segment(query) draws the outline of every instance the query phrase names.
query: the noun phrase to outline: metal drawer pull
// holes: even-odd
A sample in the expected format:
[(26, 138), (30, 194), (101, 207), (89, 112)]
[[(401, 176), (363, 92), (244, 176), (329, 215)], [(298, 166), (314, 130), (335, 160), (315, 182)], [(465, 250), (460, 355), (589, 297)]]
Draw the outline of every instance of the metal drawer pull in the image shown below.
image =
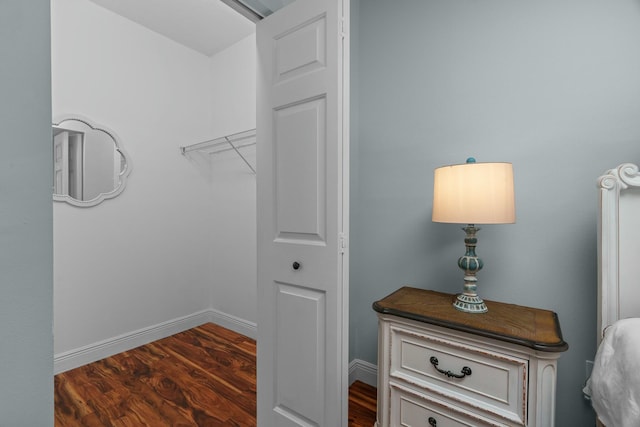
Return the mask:
[(429, 417), (428, 420), (429, 425), (433, 427), (435, 427), (437, 426), (437, 422), (434, 417)]
[(438, 368), (438, 359), (433, 356), (430, 358), (430, 362), (438, 372), (451, 378), (451, 377), (460, 379), (466, 376), (471, 376), (472, 372), (470, 368), (466, 366), (463, 367), (460, 374), (456, 374), (448, 370), (446, 371)]

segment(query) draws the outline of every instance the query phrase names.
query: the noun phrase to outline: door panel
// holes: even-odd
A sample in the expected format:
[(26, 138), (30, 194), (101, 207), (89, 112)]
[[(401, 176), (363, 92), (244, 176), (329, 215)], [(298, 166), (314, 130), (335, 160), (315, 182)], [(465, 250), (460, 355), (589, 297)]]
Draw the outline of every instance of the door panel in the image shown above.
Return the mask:
[(348, 42), (343, 26), (348, 19), (348, 0), (298, 0), (257, 23), (258, 60), (257, 174), (258, 222), (258, 427), (314, 426), (338, 427), (347, 425), (348, 285), (348, 253), (343, 243), (348, 231), (348, 121), (344, 117), (348, 112), (348, 54), (345, 50)]
[(326, 49), (326, 16), (320, 16), (315, 19), (291, 29), (275, 39), (276, 47), (276, 71), (275, 76), (277, 81), (281, 82), (295, 77), (304, 73), (325, 67)]
[(322, 418), (322, 407), (317, 404), (324, 400), (324, 387), (325, 365), (323, 350), (326, 346), (324, 329), (326, 308), (325, 303), (325, 293), (312, 289), (280, 283), (277, 289), (277, 343), (276, 350), (277, 370), (275, 378), (277, 382), (276, 411), (290, 419), (297, 419), (313, 425), (320, 425)]
[(326, 226), (325, 161), (326, 156), (325, 117), (326, 103), (324, 97), (276, 110), (275, 122), (276, 130), (275, 144), (276, 156), (276, 183), (278, 239), (286, 238), (320, 242), (324, 242)]

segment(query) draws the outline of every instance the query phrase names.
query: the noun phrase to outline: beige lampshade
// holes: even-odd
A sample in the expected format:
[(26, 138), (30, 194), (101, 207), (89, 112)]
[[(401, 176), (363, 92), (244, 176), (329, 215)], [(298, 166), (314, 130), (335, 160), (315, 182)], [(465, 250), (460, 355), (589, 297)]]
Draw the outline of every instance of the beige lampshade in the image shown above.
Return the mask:
[(435, 222), (469, 224), (488, 224), (515, 223), (515, 209), (513, 175), (512, 163), (469, 163), (439, 167), (434, 172), (434, 189), (432, 219)]

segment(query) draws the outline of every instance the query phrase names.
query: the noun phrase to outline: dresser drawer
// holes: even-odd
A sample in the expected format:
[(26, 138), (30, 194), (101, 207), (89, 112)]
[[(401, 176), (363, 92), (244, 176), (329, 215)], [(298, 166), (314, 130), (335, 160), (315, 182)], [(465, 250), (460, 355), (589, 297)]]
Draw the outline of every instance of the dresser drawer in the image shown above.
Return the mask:
[(421, 329), (414, 329), (407, 325), (396, 324), (391, 326), (391, 353), (390, 380), (403, 382), (426, 390), (431, 394), (444, 397), (456, 404), (503, 418), (510, 425), (525, 425), (527, 413), (527, 360), (478, 347), (458, 337), (455, 340), (445, 334), (434, 332), (433, 334)]
[(421, 397), (413, 394), (406, 390), (391, 385), (391, 412), (395, 414), (391, 421), (390, 427), (484, 427), (488, 426), (499, 427), (506, 427), (505, 424), (470, 413), (466, 413), (431, 400), (427, 397)]

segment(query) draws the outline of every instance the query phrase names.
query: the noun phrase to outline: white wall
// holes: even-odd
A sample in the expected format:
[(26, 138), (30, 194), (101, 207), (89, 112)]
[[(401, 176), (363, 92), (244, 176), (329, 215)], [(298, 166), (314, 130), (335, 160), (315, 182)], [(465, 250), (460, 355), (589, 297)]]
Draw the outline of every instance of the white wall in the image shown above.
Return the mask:
[[(257, 319), (256, 236), (256, 177), (236, 153), (229, 152), (211, 157), (212, 186), (211, 190), (214, 203), (215, 220), (211, 222), (215, 242), (212, 260), (214, 270), (212, 300), (212, 308), (254, 323)], [(215, 136), (222, 136), (256, 128), (256, 52), (255, 35), (251, 35), (212, 58), (211, 76), (212, 86), (212, 126)], [(255, 169), (255, 146), (243, 151)]]
[(0, 5), (0, 120), (2, 155), (0, 159), (0, 303), (0, 422), (2, 426), (24, 427), (53, 425), (52, 314), (52, 290), (51, 145), (49, 0), (28, 1), (16, 0), (3, 0)]
[(209, 309), (213, 270), (212, 257), (213, 230), (208, 226), (215, 218), (208, 183), (180, 153), (178, 147), (204, 140), (212, 136), (210, 95), (211, 87), (210, 59), (188, 49), (84, 0), (52, 0), (52, 57), (53, 115), (80, 114), (115, 131), (132, 160), (133, 167), (126, 190), (118, 197), (91, 208), (78, 208), (62, 203), (54, 203), (54, 312), (55, 354), (62, 353), (147, 327)]

